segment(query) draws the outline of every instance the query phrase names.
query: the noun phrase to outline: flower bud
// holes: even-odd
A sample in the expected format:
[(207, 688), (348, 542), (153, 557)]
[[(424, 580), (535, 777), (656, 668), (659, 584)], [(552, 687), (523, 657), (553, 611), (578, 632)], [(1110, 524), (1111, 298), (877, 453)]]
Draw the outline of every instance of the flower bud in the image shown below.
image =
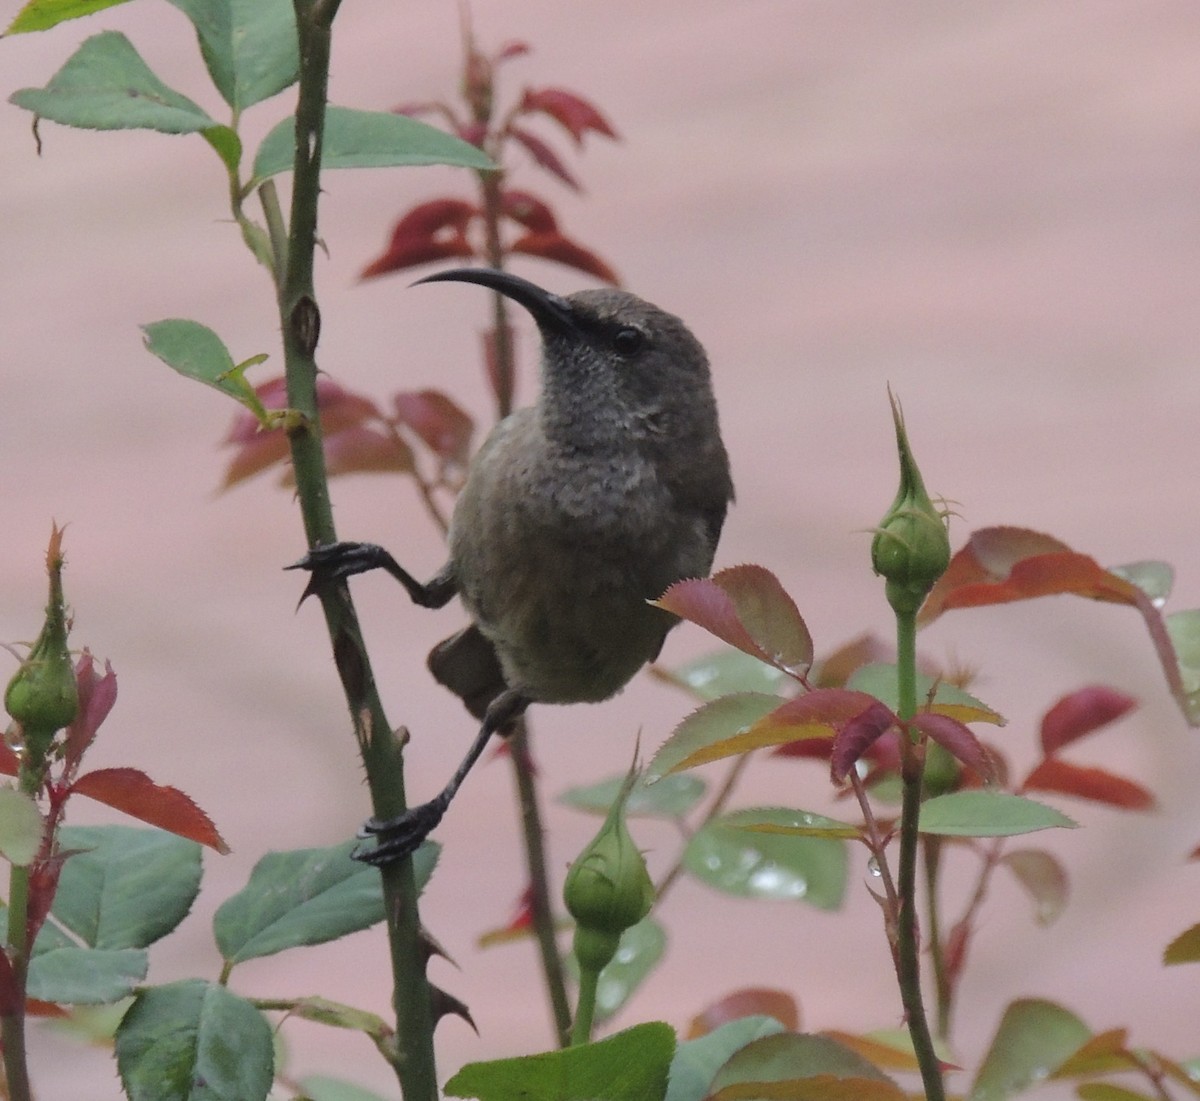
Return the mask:
[(649, 912), (656, 894), (644, 860), (627, 829), (625, 821), (625, 804), (637, 773), (631, 772), (598, 834), (570, 868), (564, 886), (564, 901), (576, 924), (574, 950), (581, 969), (598, 972), (614, 957), (622, 932), (641, 921)]
[(63, 557), (61, 551), (61, 530), (54, 527), (47, 555), (47, 568), (49, 575), (49, 597), (44, 624), (28, 655), (8, 684), (5, 694), (5, 709), (21, 726), (25, 748), (34, 760), (44, 759), (56, 732), (73, 722), (78, 709), (77, 685), (67, 643), (68, 629), (61, 580)]
[(891, 507), (876, 530), (872, 546), (872, 562), (875, 572), (885, 578), (887, 599), (897, 613), (914, 614), (935, 582), (946, 571), (951, 555), (946, 520), (930, 499), (910, 450), (900, 409), (893, 397), (892, 405), (901, 470), (900, 487)]

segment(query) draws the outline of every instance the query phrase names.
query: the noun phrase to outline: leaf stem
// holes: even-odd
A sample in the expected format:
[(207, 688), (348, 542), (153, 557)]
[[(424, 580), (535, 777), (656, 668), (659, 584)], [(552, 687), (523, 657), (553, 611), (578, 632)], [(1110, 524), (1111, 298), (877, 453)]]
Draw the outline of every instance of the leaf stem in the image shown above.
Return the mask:
[(538, 943), (544, 977), (559, 1046), (567, 1046), (571, 1037), (571, 1017), (561, 956), (558, 948), (554, 914), (548, 886), (545, 841), (529, 744), (529, 730), (523, 716), (508, 739), (513, 761), (530, 882), (530, 906), (535, 937)]
[[(316, 400), (316, 348), (321, 320), (312, 285), (322, 149), (332, 26), (339, 0), (294, 0), (301, 58), (296, 124), (296, 152), (286, 262), (279, 290), (289, 405), (303, 416), (288, 432), (306, 538), (310, 546), (333, 541), (335, 536)], [(406, 1101), (433, 1101), (438, 1096), (432, 1038), (434, 1019), (425, 967), (427, 955), (420, 939), (417, 900), (411, 857), (382, 869), (389, 946), (391, 954), (397, 1033), (393, 1065)], [(385, 717), (349, 590), (343, 581), (319, 593), (338, 671), (367, 774), (373, 812), (378, 818), (393, 818), (406, 809), (402, 747), (406, 734), (394, 734)]]

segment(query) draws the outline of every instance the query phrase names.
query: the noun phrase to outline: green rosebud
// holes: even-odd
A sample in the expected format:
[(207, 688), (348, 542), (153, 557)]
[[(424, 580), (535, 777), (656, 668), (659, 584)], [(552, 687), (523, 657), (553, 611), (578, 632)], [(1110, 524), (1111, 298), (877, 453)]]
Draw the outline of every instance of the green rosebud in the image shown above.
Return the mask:
[(934, 584), (947, 569), (951, 555), (946, 519), (931, 501), (910, 450), (901, 411), (895, 399), (889, 393), (895, 426), (901, 473), (899, 490), (891, 507), (876, 530), (871, 549), (874, 571), (885, 578), (887, 599), (896, 613), (911, 615), (915, 613)]
[(612, 960), (623, 932), (643, 919), (650, 911), (656, 894), (645, 863), (626, 826), (625, 804), (637, 774), (632, 770), (596, 837), (571, 866), (564, 885), (564, 902), (576, 922), (574, 952), (582, 970), (598, 972)]
[(44, 760), (57, 731), (69, 725), (76, 717), (78, 706), (77, 684), (67, 642), (68, 626), (60, 573), (64, 560), (61, 549), (61, 530), (54, 526), (46, 558), (49, 581), (49, 597), (44, 624), (28, 655), (8, 684), (5, 694), (5, 707), (9, 714), (21, 726), (23, 743), (32, 760)]

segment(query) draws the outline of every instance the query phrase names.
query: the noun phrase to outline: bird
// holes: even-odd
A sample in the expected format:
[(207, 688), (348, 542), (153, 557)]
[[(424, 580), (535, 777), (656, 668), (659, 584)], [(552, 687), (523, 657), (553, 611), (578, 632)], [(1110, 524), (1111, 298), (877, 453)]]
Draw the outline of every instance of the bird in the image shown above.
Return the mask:
[(458, 268), (429, 275), (418, 283), (449, 281), (477, 284), (504, 295), (530, 313), (542, 339), (541, 384), (536, 403), (511, 413), (494, 427), (471, 462), (449, 524), (447, 563), (422, 584), (379, 544), (340, 542), (317, 546), (292, 567), (312, 572), (306, 594), (319, 584), (380, 568), (399, 580), (415, 604), (437, 610), (458, 596), (472, 623), (434, 648), (427, 663), (435, 679), (456, 693), (482, 725), (453, 777), (436, 797), (391, 820), (369, 819), (358, 836), (376, 839), (353, 854), (369, 864), (382, 865), (407, 856), (431, 833), (493, 735), (506, 733), (531, 704), (601, 702), (618, 693), (645, 664), (656, 659), (677, 617), (652, 603), (677, 581), (709, 574), (734, 490), (705, 350), (679, 318), (627, 291), (610, 288), (581, 290), (564, 298), (504, 269)]

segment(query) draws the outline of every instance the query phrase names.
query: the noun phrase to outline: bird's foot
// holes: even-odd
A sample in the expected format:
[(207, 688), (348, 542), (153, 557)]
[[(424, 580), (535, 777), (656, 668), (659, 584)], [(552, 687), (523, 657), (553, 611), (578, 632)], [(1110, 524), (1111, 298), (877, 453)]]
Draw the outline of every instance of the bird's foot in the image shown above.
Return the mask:
[(284, 568), (309, 570), (315, 580), (330, 581), (347, 577), (381, 567), (391, 556), (381, 547), (375, 544), (342, 541), (313, 547), (302, 559)]
[(373, 837), (378, 840), (374, 846), (359, 845), (351, 854), (353, 859), (378, 867), (393, 863), (414, 852), (439, 823), (444, 815), (446, 804), (442, 799), (437, 798), (414, 807), (397, 817), (389, 820), (369, 819), (358, 832), (358, 838), (365, 839)]

